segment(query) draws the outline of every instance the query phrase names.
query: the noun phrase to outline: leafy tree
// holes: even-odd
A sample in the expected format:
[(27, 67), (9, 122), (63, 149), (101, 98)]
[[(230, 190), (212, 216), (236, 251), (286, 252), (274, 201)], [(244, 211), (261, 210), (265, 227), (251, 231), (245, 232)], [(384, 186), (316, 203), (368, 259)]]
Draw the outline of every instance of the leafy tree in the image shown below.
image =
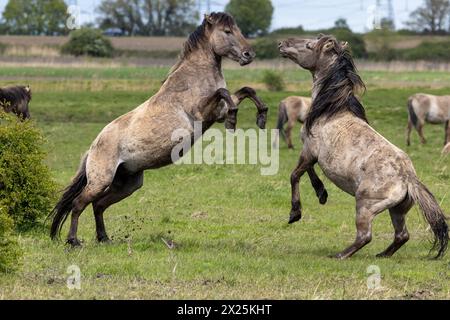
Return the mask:
[(258, 36), (267, 34), (271, 25), (274, 8), (270, 0), (231, 0), (225, 10), (232, 15), (233, 15), (242, 32), (246, 37), (253, 36)]
[(348, 24), (346, 19), (342, 18), (341, 18), (335, 21), (335, 28), (338, 29), (346, 29), (350, 30), (350, 28)]
[(198, 21), (199, 16), (195, 4), (195, 0), (103, 0), (97, 10), (100, 15), (99, 23), (102, 29), (114, 28), (118, 28), (126, 35), (159, 36), (184, 36), (190, 33), (195, 27)]
[(2, 30), (8, 34), (29, 35), (46, 35), (65, 34), (67, 30), (65, 25), (68, 17), (67, 12), (67, 6), (64, 0), (9, 0), (5, 8), (3, 13)]
[(445, 31), (445, 27), (450, 13), (450, 0), (424, 0), (424, 4), (413, 12), (411, 14), (411, 21), (407, 22), (409, 26), (418, 31), (423, 32), (423, 31), (433, 33), (433, 34), (442, 33)]
[(114, 49), (110, 40), (103, 36), (102, 32), (99, 29), (83, 28), (78, 30), (73, 31), (70, 35), (70, 39), (61, 49), (62, 53), (77, 56), (107, 57), (113, 57)]

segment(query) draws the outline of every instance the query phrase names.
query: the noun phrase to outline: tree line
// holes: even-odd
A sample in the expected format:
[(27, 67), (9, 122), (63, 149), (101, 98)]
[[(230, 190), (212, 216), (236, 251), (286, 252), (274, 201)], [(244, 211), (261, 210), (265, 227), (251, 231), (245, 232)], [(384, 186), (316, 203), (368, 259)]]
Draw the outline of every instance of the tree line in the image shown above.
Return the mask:
[[(117, 34), (128, 36), (185, 36), (193, 30), (201, 18), (196, 0), (103, 0), (96, 9), (97, 20), (90, 26), (95, 26), (103, 30), (117, 30)], [(70, 32), (67, 22), (70, 18), (65, 0), (9, 0), (4, 10), (0, 23), (0, 33), (15, 35), (64, 35)], [(225, 9), (235, 17), (245, 36), (252, 37), (265, 35), (269, 32), (273, 16), (274, 8), (270, 0), (230, 0)], [(437, 34), (445, 34), (450, 33), (450, 0), (423, 0), (423, 4), (412, 13), (407, 23), (408, 29), (416, 33)], [(383, 27), (393, 27), (393, 23), (383, 19)]]

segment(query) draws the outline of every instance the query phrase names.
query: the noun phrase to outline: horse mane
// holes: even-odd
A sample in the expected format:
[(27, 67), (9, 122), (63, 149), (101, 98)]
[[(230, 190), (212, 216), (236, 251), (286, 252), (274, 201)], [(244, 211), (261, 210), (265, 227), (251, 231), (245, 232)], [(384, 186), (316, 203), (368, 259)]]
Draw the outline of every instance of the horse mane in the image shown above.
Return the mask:
[(313, 102), (309, 113), (305, 122), (305, 126), (307, 134), (311, 134), (312, 127), (316, 120), (322, 117), (330, 118), (342, 112), (346, 111), (350, 112), (355, 116), (367, 122), (366, 112), (363, 106), (355, 95), (361, 91), (365, 91), (366, 88), (364, 83), (358, 74), (351, 54), (348, 48), (343, 48), (341, 44), (332, 37), (321, 37), (318, 44), (319, 54), (327, 41), (331, 39), (335, 41), (335, 50), (338, 55), (336, 60), (322, 79), (319, 79), (317, 85), (321, 88)]
[(226, 13), (220, 12), (218, 13), (214, 12), (207, 16), (206, 16), (201, 25), (197, 27), (195, 31), (190, 34), (186, 42), (184, 43), (183, 48), (180, 54), (177, 62), (170, 70), (166, 78), (163, 82), (180, 67), (183, 61), (188, 58), (191, 54), (200, 48), (207, 42), (206, 32), (209, 25), (209, 21), (213, 21), (216, 26), (226, 26), (231, 28), (236, 25), (234, 18), (230, 15)]

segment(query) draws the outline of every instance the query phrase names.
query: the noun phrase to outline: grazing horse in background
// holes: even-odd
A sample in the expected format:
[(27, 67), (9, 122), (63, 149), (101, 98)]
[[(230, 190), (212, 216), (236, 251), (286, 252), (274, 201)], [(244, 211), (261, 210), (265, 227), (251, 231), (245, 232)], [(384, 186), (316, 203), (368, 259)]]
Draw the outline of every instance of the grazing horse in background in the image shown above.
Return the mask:
[[(280, 103), (279, 108), (278, 120), (277, 125), (278, 133), (281, 135), (288, 145), (289, 150), (294, 148), (292, 141), (292, 130), (297, 122), (304, 123), (306, 119), (308, 113), (312, 102), (311, 98), (304, 97), (298, 96), (292, 96), (285, 99)], [(274, 147), (277, 147), (278, 135), (277, 136), (274, 142)], [(283, 130), (286, 123), (288, 124), (286, 130), (287, 131)]]
[(358, 92), (365, 87), (357, 71), (347, 43), (339, 43), (334, 37), (321, 35), (318, 39), (289, 39), (280, 43), (279, 49), (282, 56), (290, 59), (305, 69), (310, 70), (313, 76), (313, 103), (302, 131), (303, 148), (298, 165), (291, 175), (292, 195), (292, 207), (290, 223), (301, 220), (301, 208), (299, 182), (304, 173), (318, 163), (327, 177), (340, 188), (356, 198), (356, 219), (357, 235), (354, 243), (335, 257), (339, 259), (349, 258), (372, 240), (372, 221), (380, 213), (388, 208), (395, 231), (394, 242), (378, 257), (390, 257), (410, 239), (405, 222), (406, 215), (415, 202), (419, 205), (435, 236), (435, 243), (438, 247), (437, 257), (442, 257), (447, 249), (449, 234), (445, 216), (434, 196), (418, 178), (412, 163), (407, 154), (392, 144), (372, 128), (368, 123), (364, 108), (357, 97)]
[(450, 96), (437, 96), (425, 94), (415, 94), (408, 99), (408, 111), (409, 115), (407, 131), (407, 145), (410, 146), (411, 142), (411, 132), (413, 127), (417, 130), (422, 144), (427, 143), (423, 133), (423, 127), (426, 122), (432, 124), (441, 124), (445, 123), (445, 140), (444, 145), (450, 142)]
[(32, 98), (32, 94), (31, 90), (29, 86), (10, 86), (12, 87), (0, 88), (0, 105), (6, 113), (13, 113), (18, 116), (22, 120), (30, 119), (29, 104)]
[(189, 36), (179, 61), (171, 71), (158, 93), (136, 109), (112, 122), (101, 132), (82, 161), (77, 175), (62, 197), (52, 213), (51, 238), (57, 237), (65, 221), (72, 212), (70, 229), (67, 242), (73, 246), (82, 245), (77, 237), (78, 219), (87, 206), (92, 203), (96, 222), (97, 239), (100, 243), (109, 241), (105, 228), (103, 214), (108, 207), (130, 196), (143, 185), (144, 170), (161, 168), (173, 163), (172, 152), (181, 141), (173, 141), (173, 133), (179, 130), (189, 133), (188, 138), (195, 137), (194, 122), (201, 122), (203, 133), (215, 123), (225, 121), (226, 128), (234, 130), (236, 126), (237, 104), (247, 97), (256, 103), (258, 110), (257, 123), (260, 128), (265, 128), (266, 118), (268, 109), (250, 88), (240, 89), (233, 98), (226, 88), (226, 84), (222, 71), (222, 61), (225, 57), (238, 62), (243, 66), (251, 63), (256, 56), (249, 43), (244, 37), (232, 16), (225, 13), (213, 13), (205, 17), (202, 24)]

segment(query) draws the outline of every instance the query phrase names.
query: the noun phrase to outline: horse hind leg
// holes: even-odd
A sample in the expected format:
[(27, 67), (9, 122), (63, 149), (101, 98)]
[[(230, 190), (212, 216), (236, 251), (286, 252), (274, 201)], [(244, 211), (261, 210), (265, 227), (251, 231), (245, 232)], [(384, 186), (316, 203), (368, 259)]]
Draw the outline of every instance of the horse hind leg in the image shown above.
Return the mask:
[(406, 225), (405, 217), (408, 212), (411, 208), (413, 204), (408, 198), (404, 202), (396, 207), (390, 209), (390, 214), (392, 222), (395, 232), (395, 237), (393, 242), (386, 250), (381, 253), (376, 256), (382, 258), (387, 258), (392, 256), (405, 244), (409, 241), (409, 234)]
[(417, 130), (422, 144), (426, 144), (426, 142), (427, 142), (425, 137), (423, 131), (424, 124), (422, 123), (418, 123), (416, 129)]
[(340, 259), (345, 259), (349, 258), (354, 255), (354, 254), (372, 241), (372, 223), (374, 218), (381, 212), (395, 204), (395, 199), (391, 198), (386, 199), (381, 201), (368, 198), (363, 199), (357, 199), (357, 209), (356, 220), (357, 234), (356, 239), (353, 244), (340, 253), (333, 257)]
[(136, 191), (142, 187), (143, 183), (143, 172), (133, 174), (129, 174), (124, 170), (119, 169), (118, 173), (109, 189), (98, 199), (93, 204), (94, 213), (96, 224), (97, 241), (102, 242), (109, 242), (110, 240), (107, 234), (104, 221), (104, 212), (111, 206), (119, 202), (132, 195)]
[(411, 144), (411, 136), (413, 125), (412, 121), (410, 120), (409, 120), (407, 128), (406, 141), (407, 146), (410, 146)]
[(107, 186), (103, 187), (99, 187), (92, 184), (88, 184), (82, 192), (73, 202), (73, 206), (71, 218), (71, 223), (67, 239), (67, 243), (72, 246), (75, 247), (81, 246), (81, 242), (79, 241), (77, 236), (78, 228), (79, 218), (88, 205), (93, 202), (96, 198), (100, 196)]

